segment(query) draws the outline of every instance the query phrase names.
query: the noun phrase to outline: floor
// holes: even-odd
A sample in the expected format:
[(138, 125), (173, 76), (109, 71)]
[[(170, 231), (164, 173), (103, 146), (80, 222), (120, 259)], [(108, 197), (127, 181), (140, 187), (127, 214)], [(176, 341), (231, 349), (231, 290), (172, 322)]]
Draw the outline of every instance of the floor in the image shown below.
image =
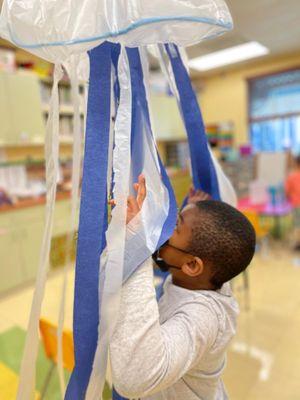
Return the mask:
[(250, 310), (246, 312), (244, 293), (238, 289), (243, 284), (240, 277), (235, 284), (237, 296), (240, 302), (241, 309), (237, 334), (228, 352), (228, 363), (224, 379), (231, 400), (300, 400), (300, 275), (299, 260), (290, 252), (284, 251), (284, 245), (277, 244), (269, 254), (262, 255), (258, 254), (255, 258), (249, 270), (250, 282)]
[[(234, 288), (241, 307), (237, 336), (232, 343), (228, 353), (227, 369), (223, 378), (231, 400), (300, 400), (300, 270), (299, 263), (294, 254), (286, 250), (286, 245), (277, 243), (271, 247), (267, 253), (257, 254), (249, 270), (250, 287), (249, 296), (249, 303), (250, 309), (246, 311), (247, 305), (242, 276), (234, 282)], [(19, 359), (21, 343), (24, 339), (33, 291), (31, 286), (0, 300), (0, 362), (11, 366), (17, 350)], [(59, 296), (62, 280), (60, 272), (49, 278), (46, 289), (46, 294), (41, 315), (53, 321), (57, 320), (59, 305)], [(72, 313), (73, 277), (72, 271), (69, 275), (69, 283), (67, 293), (66, 327), (72, 328)], [(20, 337), (19, 342), (9, 349), (1, 339), (5, 338)], [(3, 362), (3, 351), (5, 355)]]

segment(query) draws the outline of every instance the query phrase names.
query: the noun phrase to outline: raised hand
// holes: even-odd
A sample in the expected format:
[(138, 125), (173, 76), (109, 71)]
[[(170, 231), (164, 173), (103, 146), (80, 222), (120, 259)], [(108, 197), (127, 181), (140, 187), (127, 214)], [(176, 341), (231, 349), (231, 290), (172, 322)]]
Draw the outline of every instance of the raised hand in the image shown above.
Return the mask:
[(138, 178), (138, 182), (133, 185), (136, 192), (136, 197), (132, 196), (129, 196), (127, 200), (127, 217), (126, 221), (127, 225), (141, 210), (143, 205), (143, 203), (146, 197), (146, 181), (144, 175), (140, 174)]
[[(127, 211), (126, 224), (127, 224), (141, 211), (143, 203), (146, 197), (146, 181), (144, 175), (140, 174), (138, 178), (138, 182), (133, 185), (134, 189), (136, 192), (136, 196), (128, 196), (127, 203)], [(116, 204), (115, 200), (110, 200), (109, 203), (111, 206), (115, 206)]]

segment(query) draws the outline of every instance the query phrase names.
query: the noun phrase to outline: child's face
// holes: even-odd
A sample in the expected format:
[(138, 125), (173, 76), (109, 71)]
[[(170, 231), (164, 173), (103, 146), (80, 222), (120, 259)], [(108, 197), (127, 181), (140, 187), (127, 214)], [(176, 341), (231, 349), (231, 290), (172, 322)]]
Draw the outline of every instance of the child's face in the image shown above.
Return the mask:
[(177, 267), (181, 267), (186, 261), (188, 255), (178, 249), (182, 249), (184, 252), (188, 247), (190, 241), (192, 233), (192, 228), (195, 222), (198, 213), (197, 208), (194, 204), (190, 204), (184, 208), (181, 212), (178, 217), (177, 224), (173, 234), (168, 242), (170, 246), (166, 245), (160, 249), (160, 256), (167, 264), (172, 265)]

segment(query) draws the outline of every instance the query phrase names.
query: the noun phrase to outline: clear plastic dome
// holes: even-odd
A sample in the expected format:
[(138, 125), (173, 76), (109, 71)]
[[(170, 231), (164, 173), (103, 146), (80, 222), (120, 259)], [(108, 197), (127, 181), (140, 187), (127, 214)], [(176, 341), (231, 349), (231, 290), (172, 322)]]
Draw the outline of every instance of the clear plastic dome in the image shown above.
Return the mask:
[(0, 20), (0, 35), (15, 44), (51, 61), (64, 61), (71, 54), (83, 52), (95, 47), (105, 40), (118, 42), (130, 47), (159, 43), (174, 43), (181, 46), (187, 46), (197, 43), (202, 40), (221, 34), (232, 28), (232, 18), (224, 0), (92, 0), (25, 0), (4, 0)]

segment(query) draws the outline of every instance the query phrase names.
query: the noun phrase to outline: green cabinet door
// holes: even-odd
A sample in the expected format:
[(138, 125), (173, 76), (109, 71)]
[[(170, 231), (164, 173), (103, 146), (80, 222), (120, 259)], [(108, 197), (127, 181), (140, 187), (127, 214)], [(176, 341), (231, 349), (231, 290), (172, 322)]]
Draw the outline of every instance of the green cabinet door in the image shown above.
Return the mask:
[(0, 145), (2, 145), (6, 144), (9, 140), (10, 136), (12, 133), (12, 118), (9, 107), (8, 102), (8, 94), (7, 81), (4, 74), (0, 73), (0, 119), (1, 123), (0, 128)]
[(45, 218), (45, 206), (37, 206), (19, 210), (12, 213), (11, 217), (15, 226), (18, 231), (18, 242), (20, 246), (20, 256), (21, 258), (24, 282), (32, 281), (36, 276), (39, 260), (40, 250), (42, 242)]
[(0, 253), (1, 257), (0, 266), (0, 294), (8, 290), (16, 287), (21, 284), (24, 280), (24, 276), (22, 266), (21, 254), (20, 249), (20, 244), (18, 240), (18, 234), (15, 229), (5, 228), (0, 227)]
[(29, 73), (20, 72), (15, 74), (3, 73), (3, 77), (6, 81), (7, 85), (7, 101), (12, 120), (12, 132), (7, 139), (7, 144), (38, 143), (43, 143), (45, 136), (45, 126), (42, 115), (42, 111), (39, 82), (37, 77), (33, 74)]
[[(17, 287), (22, 284), (32, 281), (36, 278), (45, 224), (45, 206), (39, 206), (35, 207), (0, 214), (0, 294), (9, 289)], [(56, 202), (55, 212), (53, 228), (53, 237), (66, 236), (70, 229), (70, 200)]]
[(39, 264), (40, 250), (41, 249), (44, 225), (41, 221), (32, 221), (30, 225), (27, 227), (20, 228), (19, 233), (19, 240), (21, 248), (22, 266), (24, 281), (30, 281), (35, 280)]

